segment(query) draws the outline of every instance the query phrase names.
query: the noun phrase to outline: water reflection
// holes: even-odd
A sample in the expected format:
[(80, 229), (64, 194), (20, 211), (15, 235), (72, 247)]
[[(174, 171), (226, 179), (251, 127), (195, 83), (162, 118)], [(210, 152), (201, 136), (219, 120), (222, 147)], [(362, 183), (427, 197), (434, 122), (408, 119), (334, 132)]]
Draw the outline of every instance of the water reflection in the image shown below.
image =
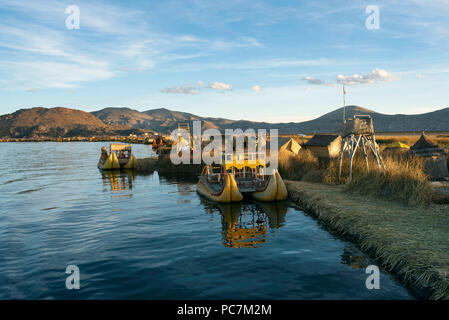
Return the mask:
[(222, 215), (222, 227), (223, 243), (225, 247), (241, 248), (244, 247), (254, 248), (259, 247), (266, 241), (269, 234), (269, 228), (273, 229), (278, 228), (284, 224), (285, 218), (287, 211), (287, 205), (283, 202), (278, 202), (274, 203), (243, 203), (215, 204)]
[(131, 190), (133, 187), (133, 182), (137, 175), (135, 170), (100, 170), (102, 176), (104, 191), (114, 191)]
[(179, 173), (161, 172), (157, 171), (158, 176), (161, 183), (165, 183), (167, 182), (171, 184), (184, 184), (195, 185), (198, 181), (198, 175), (186, 173)]
[(257, 205), (259, 207), (263, 210), (268, 217), (269, 227), (272, 228), (278, 228), (284, 225), (285, 221), (285, 217), (288, 209), (287, 203), (283, 201), (278, 201), (276, 202), (272, 202), (268, 203), (258, 202)]
[(364, 269), (373, 263), (357, 249), (351, 246), (346, 246), (348, 247), (345, 247), (342, 255), (341, 256), (341, 262), (348, 265), (354, 269), (355, 270), (356, 270)]
[[(160, 183), (163, 184), (169, 183), (170, 184), (176, 185), (177, 193), (183, 196), (189, 196), (196, 193), (195, 185), (198, 179), (197, 175), (189, 174), (176, 173), (164, 172), (158, 172), (158, 175)], [(190, 198), (183, 197), (177, 200), (177, 204), (181, 205), (185, 203), (192, 203)]]
[(190, 183), (178, 183), (177, 186), (177, 190), (179, 194), (184, 195), (188, 195), (194, 191), (194, 189)]

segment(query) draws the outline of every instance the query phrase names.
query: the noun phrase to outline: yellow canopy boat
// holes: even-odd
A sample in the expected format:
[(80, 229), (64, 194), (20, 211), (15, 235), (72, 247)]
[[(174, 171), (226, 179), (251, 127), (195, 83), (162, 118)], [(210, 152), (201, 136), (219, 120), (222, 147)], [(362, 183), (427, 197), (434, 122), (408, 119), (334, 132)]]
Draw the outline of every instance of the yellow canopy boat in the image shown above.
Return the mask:
[(264, 154), (250, 153), (239, 156), (228, 154), (223, 155), (222, 162), (219, 166), (208, 165), (204, 168), (197, 185), (197, 192), (202, 195), (211, 200), (223, 203), (236, 202), (242, 201), (243, 194), (247, 194), (259, 201), (266, 201), (285, 200), (287, 197), (287, 191), (284, 182), (276, 169), (272, 174), (267, 174)]
[(110, 144), (110, 151), (109, 156), (105, 147), (101, 147), (101, 154), (100, 158), (98, 162), (98, 168), (103, 170), (126, 169), (136, 169), (136, 160), (135, 156), (131, 152), (131, 145), (117, 144)]

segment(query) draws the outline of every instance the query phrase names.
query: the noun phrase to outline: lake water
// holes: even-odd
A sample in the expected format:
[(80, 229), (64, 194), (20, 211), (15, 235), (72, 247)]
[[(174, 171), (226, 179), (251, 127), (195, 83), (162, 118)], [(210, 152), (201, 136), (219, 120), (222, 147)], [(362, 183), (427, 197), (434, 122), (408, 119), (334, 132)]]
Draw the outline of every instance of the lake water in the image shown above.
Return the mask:
[[(388, 274), (381, 273), (379, 290), (368, 290), (365, 286), (366, 274), (365, 269), (371, 262), (350, 244), (329, 234), (313, 219), (289, 203), (262, 204), (246, 201), (241, 204), (219, 205), (207, 201), (197, 196), (195, 180), (160, 176), (157, 172), (149, 175), (139, 175), (132, 172), (103, 173), (96, 167), (100, 149), (105, 143), (50, 143), (0, 143), (0, 299), (9, 299), (265, 299), (413, 299), (407, 290)], [(81, 274), (79, 290), (67, 290), (66, 285), (66, 267), (71, 264), (78, 266)], [(150, 146), (134, 145), (134, 151), (138, 158), (153, 154)]]

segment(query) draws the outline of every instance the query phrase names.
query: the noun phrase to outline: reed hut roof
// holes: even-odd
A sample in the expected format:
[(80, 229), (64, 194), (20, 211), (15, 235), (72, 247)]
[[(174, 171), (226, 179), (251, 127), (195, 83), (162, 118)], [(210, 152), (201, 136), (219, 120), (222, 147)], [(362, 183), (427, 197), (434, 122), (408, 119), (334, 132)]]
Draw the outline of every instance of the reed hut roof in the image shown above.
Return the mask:
[(295, 140), (292, 138), (291, 138), (278, 149), (281, 151), (289, 151), (295, 154), (299, 154), (298, 153), (301, 149), (301, 147), (299, 143)]
[(419, 140), (412, 146), (408, 152), (415, 155), (423, 157), (428, 157), (441, 155), (445, 155), (446, 153), (443, 149), (439, 148), (439, 147), (428, 140), (428, 139), (423, 132)]
[(339, 138), (339, 135), (319, 134), (318, 135), (314, 135), (309, 141), (304, 144), (304, 146), (317, 146), (326, 147), (328, 146), (337, 139)]

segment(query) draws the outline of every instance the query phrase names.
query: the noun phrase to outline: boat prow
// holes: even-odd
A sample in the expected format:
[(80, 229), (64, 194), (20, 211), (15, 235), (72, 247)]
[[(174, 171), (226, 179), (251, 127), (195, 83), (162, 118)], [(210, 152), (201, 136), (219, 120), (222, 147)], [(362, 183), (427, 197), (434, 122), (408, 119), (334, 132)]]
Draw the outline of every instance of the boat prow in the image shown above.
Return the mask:
[(286, 200), (288, 196), (288, 192), (285, 184), (283, 180), (278, 171), (277, 169), (276, 172), (277, 190), (276, 196), (276, 200), (280, 201), (282, 200)]
[(131, 155), (127, 162), (122, 165), (121, 164), (121, 168), (126, 169), (135, 169), (137, 164), (137, 161), (134, 155)]
[(212, 183), (208, 180), (207, 176), (200, 176), (199, 180), (197, 184), (197, 192), (201, 195), (205, 197), (210, 200), (218, 202), (223, 203), (237, 202), (242, 201), (243, 197), (238, 188), (235, 179), (234, 175), (230, 174), (226, 174), (223, 178), (223, 183), (221, 184), (215, 183), (217, 184)]
[(102, 160), (102, 157), (100, 157), (100, 159), (98, 162), (98, 168), (104, 170), (109, 170), (120, 169), (120, 167), (118, 159), (115, 153), (111, 153), (106, 159), (107, 160)]
[(288, 196), (286, 187), (278, 171), (276, 169), (273, 174), (268, 177), (268, 182), (262, 190), (253, 192), (250, 193), (252, 197), (256, 200), (266, 202), (275, 201), (275, 200), (279, 201), (287, 199), (287, 195)]

